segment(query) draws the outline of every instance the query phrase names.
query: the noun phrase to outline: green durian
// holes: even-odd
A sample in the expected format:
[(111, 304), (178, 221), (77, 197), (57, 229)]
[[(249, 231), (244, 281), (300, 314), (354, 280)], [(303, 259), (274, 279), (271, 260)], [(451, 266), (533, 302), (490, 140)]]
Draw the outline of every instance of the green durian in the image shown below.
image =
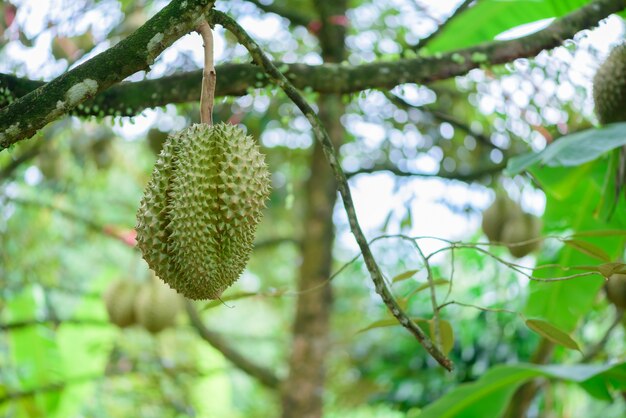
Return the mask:
[(103, 296), (110, 322), (122, 328), (130, 326), (136, 322), (134, 306), (138, 288), (138, 284), (129, 279), (121, 279), (113, 282), (108, 286)]
[(600, 66), (593, 79), (593, 95), (595, 107), (595, 112), (600, 122), (603, 124), (626, 121), (626, 42), (617, 46), (613, 49), (604, 63)]
[(482, 229), (490, 242), (498, 242), (502, 241), (502, 234), (505, 224), (510, 220), (522, 215), (522, 209), (518, 204), (508, 197), (506, 193), (499, 190), (496, 194), (496, 198), (492, 204), (482, 213)]
[(137, 323), (142, 326), (151, 333), (157, 333), (175, 324), (176, 316), (181, 308), (181, 300), (179, 295), (155, 276), (153, 276), (151, 280), (143, 285), (139, 290), (136, 297), (134, 305), (134, 311)]
[(617, 273), (611, 275), (608, 279), (605, 285), (605, 290), (609, 301), (613, 303), (617, 308), (622, 309), (626, 309), (626, 274), (621, 274)]
[[(501, 241), (506, 244), (516, 244), (515, 245), (506, 245), (509, 251), (515, 258), (521, 258), (540, 248), (540, 241), (536, 239), (540, 237), (542, 225), (541, 219), (531, 214), (523, 213), (518, 216), (509, 220), (504, 226), (502, 232)], [(517, 244), (531, 240), (535, 240), (519, 245)]]
[(235, 282), (243, 271), (251, 252), (256, 228), (270, 191), (270, 174), (256, 143), (238, 127), (221, 123), (216, 125), (195, 124), (168, 138), (155, 165), (153, 173), (144, 193), (137, 215), (137, 242), (150, 268), (171, 287), (190, 299), (217, 299), (224, 290)]

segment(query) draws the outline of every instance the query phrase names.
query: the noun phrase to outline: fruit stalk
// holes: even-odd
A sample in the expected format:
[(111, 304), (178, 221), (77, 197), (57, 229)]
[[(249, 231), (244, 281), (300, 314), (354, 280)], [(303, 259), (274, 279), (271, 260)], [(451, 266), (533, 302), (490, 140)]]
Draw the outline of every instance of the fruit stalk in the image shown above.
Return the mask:
[(200, 111), (200, 116), (201, 122), (209, 125), (213, 125), (212, 112), (213, 114), (215, 88), (216, 84), (216, 73), (214, 65), (213, 48), (213, 34), (210, 26), (205, 19), (198, 27), (197, 31), (202, 37), (204, 44), (204, 68), (203, 72), (201, 96)]

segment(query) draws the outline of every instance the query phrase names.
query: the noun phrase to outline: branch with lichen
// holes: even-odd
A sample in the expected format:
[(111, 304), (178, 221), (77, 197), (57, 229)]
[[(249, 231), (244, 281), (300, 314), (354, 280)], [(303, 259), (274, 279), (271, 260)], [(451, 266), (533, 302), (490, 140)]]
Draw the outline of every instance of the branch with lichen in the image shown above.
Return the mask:
[[(552, 22), (549, 26), (533, 34), (512, 40), (490, 42), (448, 53), (389, 62), (377, 62), (353, 66), (341, 64), (307, 65), (303, 64), (278, 64), (282, 71), (297, 88), (324, 93), (351, 93), (373, 88), (389, 89), (404, 83), (424, 84), (465, 74), (471, 70), (486, 65), (495, 65), (510, 62), (516, 59), (533, 57), (544, 50), (556, 47), (582, 30), (591, 28), (610, 15), (626, 8), (625, 0), (597, 0)], [(132, 74), (126, 64), (126, 55), (138, 56), (146, 53), (145, 45), (127, 43), (134, 34), (115, 47), (93, 58), (82, 65), (47, 84), (0, 73), (0, 107), (7, 106), (0, 111), (0, 135), (5, 135), (11, 126), (11, 143), (24, 139), (48, 123), (51, 118), (44, 118), (32, 100), (25, 106), (23, 95), (40, 86), (63, 85), (66, 90), (48, 87), (37, 96), (50, 112), (54, 109), (58, 100), (63, 101), (65, 93), (73, 83), (67, 83), (68, 76), (78, 74), (77, 70), (87, 78), (89, 74), (81, 69), (88, 65), (90, 69), (103, 67), (111, 71), (110, 78), (99, 71), (93, 75), (107, 80), (107, 84), (98, 84), (97, 95), (57, 115), (72, 111), (75, 115), (118, 116), (133, 116), (147, 108), (199, 100), (202, 71), (184, 73), (158, 79), (123, 83), (104, 91), (109, 86)], [(250, 64), (226, 64), (216, 68), (222, 80), (216, 91), (217, 96), (239, 96), (247, 93), (250, 88), (260, 88), (269, 84), (269, 80), (258, 66)], [(158, 53), (174, 41), (173, 36), (183, 36), (182, 31), (163, 39), (153, 52)], [(147, 28), (154, 18), (136, 32), (155, 34), (154, 24)], [(148, 68), (146, 61), (137, 58), (137, 71)], [(124, 54), (109, 52), (123, 46)], [(193, 23), (185, 25), (185, 31), (193, 30)], [(175, 21), (182, 25), (182, 14)], [(166, 9), (181, 2), (175, 0)], [(0, 151), (7, 146), (0, 145)], [(21, 121), (20, 126), (13, 126)]]
[(141, 70), (148, 70), (158, 55), (178, 39), (195, 28), (198, 22), (213, 6), (215, 0), (173, 0), (152, 18), (128, 37), (113, 47), (20, 98), (0, 110), (0, 152), (18, 141), (29, 137), (47, 124), (72, 111), (79, 105), (127, 77)]
[(234, 35), (241, 44), (247, 48), (254, 61), (266, 71), (268, 75), (285, 93), (303, 113), (311, 125), (316, 139), (320, 142), (327, 160), (333, 172), (337, 183), (337, 187), (343, 202), (349, 220), (350, 228), (358, 244), (377, 292), (393, 315), (405, 328), (409, 330), (432, 357), (441, 365), (448, 370), (452, 370), (453, 366), (451, 361), (441, 351), (409, 317), (399, 305), (390, 291), (378, 266), (359, 224), (347, 179), (339, 163), (336, 152), (329, 136), (315, 112), (302, 96), (281, 72), (274, 65), (263, 52), (258, 45), (236, 22), (226, 15), (218, 11), (213, 11), (211, 16), (214, 23), (222, 25)]

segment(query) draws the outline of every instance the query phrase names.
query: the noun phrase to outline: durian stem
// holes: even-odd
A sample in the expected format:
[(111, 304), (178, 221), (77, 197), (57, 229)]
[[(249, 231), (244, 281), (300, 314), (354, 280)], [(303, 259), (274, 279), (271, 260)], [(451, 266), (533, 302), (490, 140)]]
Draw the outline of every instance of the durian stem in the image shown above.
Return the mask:
[(201, 122), (209, 125), (213, 125), (213, 120), (212, 116), (214, 104), (214, 100), (216, 81), (216, 73), (214, 65), (213, 48), (214, 50), (213, 39), (213, 34), (210, 26), (206, 20), (198, 26), (197, 31), (202, 37), (204, 44), (204, 68), (203, 72), (201, 96), (200, 107), (200, 118)]
[(333, 171), (344, 206), (348, 217), (351, 230), (359, 246), (365, 262), (377, 292), (389, 310), (402, 326), (412, 333), (418, 341), (433, 358), (446, 369), (450, 371), (454, 368), (451, 361), (432, 341), (398, 304), (392, 293), (388, 287), (359, 224), (347, 179), (340, 165), (330, 137), (314, 110), (291, 83), (276, 67), (259, 46), (236, 21), (220, 11), (212, 10), (211, 14), (212, 22), (222, 25), (234, 35), (243, 46), (247, 48), (254, 61), (265, 70), (268, 75), (285, 93), (302, 112), (310, 123), (315, 137), (321, 144), (326, 158)]

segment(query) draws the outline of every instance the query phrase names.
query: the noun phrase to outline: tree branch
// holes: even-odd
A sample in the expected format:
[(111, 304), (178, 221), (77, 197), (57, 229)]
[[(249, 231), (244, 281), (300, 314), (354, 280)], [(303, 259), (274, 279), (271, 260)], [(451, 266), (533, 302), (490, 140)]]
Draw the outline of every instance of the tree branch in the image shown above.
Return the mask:
[(31, 136), (48, 123), (69, 112), (83, 102), (140, 70), (147, 70), (161, 52), (179, 38), (192, 30), (212, 7), (215, 0), (173, 0), (135, 32), (113, 47), (17, 100), (0, 110), (0, 152), (20, 140)]
[(67, 318), (65, 319), (52, 319), (36, 320), (38, 319), (18, 321), (8, 323), (0, 324), (0, 331), (7, 331), (39, 325), (44, 325), (57, 326), (61, 324), (69, 324), (89, 326), (111, 326), (110, 322), (98, 319), (80, 318)]
[(259, 46), (233, 19), (215, 9), (212, 13), (213, 22), (222, 25), (234, 35), (242, 45), (246, 47), (253, 58), (267, 73), (303, 113), (312, 126), (314, 135), (321, 144), (326, 158), (334, 174), (339, 192), (342, 198), (352, 232), (359, 246), (377, 292), (393, 315), (405, 328), (411, 332), (432, 357), (448, 370), (452, 370), (453, 366), (451, 362), (432, 342), (424, 333), (407, 315), (398, 304), (387, 286), (359, 224), (347, 179), (341, 168), (331, 140), (315, 112), (283, 74), (279, 71), (262, 51)]
[(280, 386), (281, 381), (272, 371), (254, 363), (232, 348), (222, 337), (206, 328), (198, 312), (191, 301), (186, 300), (186, 310), (192, 325), (196, 330), (202, 339), (206, 341), (234, 365), (252, 377), (256, 378), (260, 383), (269, 388), (276, 389)]
[(271, 4), (264, 4), (257, 0), (245, 0), (254, 5), (264, 12), (273, 13), (282, 17), (290, 21), (291, 24), (296, 25), (306, 26), (310, 23), (310, 19), (306, 15), (297, 12), (291, 9), (282, 7), (273, 3)]
[(371, 168), (363, 168), (346, 174), (348, 178), (361, 174), (369, 174), (383, 171), (387, 171), (397, 176), (431, 178), (440, 178), (452, 180), (457, 180), (467, 182), (478, 180), (486, 176), (500, 172), (506, 167), (506, 162), (505, 162), (466, 173), (462, 172), (447, 173), (443, 172), (434, 174), (428, 173), (421, 173), (405, 171), (400, 169), (396, 166), (391, 164), (386, 164), (376, 165)]
[(383, 92), (388, 99), (395, 105), (402, 108), (407, 109), (411, 108), (420, 110), (432, 114), (434, 118), (442, 122), (446, 122), (470, 134), (480, 142), (489, 147), (505, 152), (506, 150), (492, 143), (490, 139), (481, 133), (474, 130), (469, 126), (461, 121), (439, 110), (433, 109), (427, 106), (421, 107), (414, 106), (402, 98), (388, 91), (387, 92)]
[[(434, 56), (400, 60), (393, 62), (377, 62), (353, 66), (341, 64), (308, 65), (302, 64), (277, 64), (286, 76), (299, 89), (310, 89), (317, 92), (343, 94), (374, 88), (389, 89), (404, 83), (427, 84), (431, 82), (465, 74), (471, 70), (481, 66), (503, 64), (519, 58), (533, 57), (543, 50), (558, 46), (581, 30), (595, 27), (600, 20), (624, 9), (626, 4), (625, 0), (597, 0), (553, 22), (546, 28), (530, 35), (513, 40), (489, 42), (473, 47)], [(122, 83), (99, 94), (94, 99), (54, 116), (58, 117), (70, 110), (76, 115), (115, 116), (133, 116), (148, 108), (174, 103), (183, 103), (199, 100), (202, 71), (195, 71), (152, 80)], [(215, 96), (238, 96), (246, 94), (250, 88), (261, 88), (271, 83), (261, 68), (252, 64), (228, 64), (215, 67), (220, 76)], [(0, 73), (0, 87), (5, 89), (0, 96), (0, 107), (43, 84)], [(0, 111), (0, 135), (7, 136), (5, 132), (18, 121), (25, 119), (24, 106), (12, 107), (24, 99), (18, 100)], [(11, 144), (21, 140), (45, 125), (48, 121), (39, 119), (30, 121), (31, 129), (21, 125), (10, 130)], [(108, 51), (93, 58), (83, 65), (99, 66)], [(113, 62), (117, 74), (125, 60)], [(51, 92), (49, 87), (46, 91), (37, 90), (45, 97)], [(6, 138), (0, 141), (0, 151), (5, 148)], [(98, 85), (98, 92), (104, 90), (103, 86)], [(81, 66), (60, 77), (65, 77)]]
[(605, 346), (609, 339), (612, 333), (622, 322), (624, 315), (624, 310), (616, 308), (615, 317), (609, 328), (605, 332), (602, 338), (595, 345), (591, 347), (583, 357), (580, 362), (583, 363), (588, 363), (600, 353)]

